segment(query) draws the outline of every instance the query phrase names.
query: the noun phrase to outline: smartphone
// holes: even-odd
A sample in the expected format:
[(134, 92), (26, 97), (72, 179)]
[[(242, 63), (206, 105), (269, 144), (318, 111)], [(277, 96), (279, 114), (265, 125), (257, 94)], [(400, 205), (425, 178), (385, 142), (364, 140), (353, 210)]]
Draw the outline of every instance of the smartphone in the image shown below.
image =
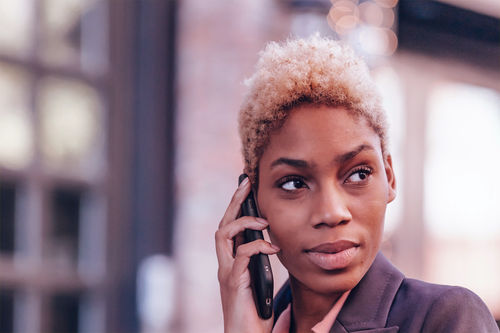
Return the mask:
[[(262, 253), (258, 253), (250, 258), (249, 268), (254, 299), (259, 316), (264, 319), (267, 319), (271, 317), (273, 308), (273, 277), (270, 262), (268, 255)], [(242, 204), (240, 216), (250, 216), (259, 217), (258, 208), (255, 199), (253, 190), (251, 190), (248, 196)], [(258, 239), (264, 239), (262, 231), (258, 230), (245, 229), (244, 234), (244, 242), (246, 243), (254, 241)], [(239, 184), (247, 177), (246, 173), (239, 176)]]

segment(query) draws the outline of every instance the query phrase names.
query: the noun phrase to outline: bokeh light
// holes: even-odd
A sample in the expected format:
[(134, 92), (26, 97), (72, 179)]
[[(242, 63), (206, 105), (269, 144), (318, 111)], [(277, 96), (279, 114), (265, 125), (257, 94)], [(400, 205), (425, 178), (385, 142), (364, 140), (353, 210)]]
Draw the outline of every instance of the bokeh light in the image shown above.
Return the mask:
[(354, 44), (359, 45), (360, 51), (370, 56), (388, 56), (392, 54), (396, 51), (398, 43), (397, 37), (392, 28), (395, 21), (394, 7), (398, 4), (396, 0), (380, 0), (376, 1), (372, 0), (362, 2), (341, 0), (331, 0), (332, 6), (327, 16), (328, 23), (331, 28), (341, 39), (345, 39)]

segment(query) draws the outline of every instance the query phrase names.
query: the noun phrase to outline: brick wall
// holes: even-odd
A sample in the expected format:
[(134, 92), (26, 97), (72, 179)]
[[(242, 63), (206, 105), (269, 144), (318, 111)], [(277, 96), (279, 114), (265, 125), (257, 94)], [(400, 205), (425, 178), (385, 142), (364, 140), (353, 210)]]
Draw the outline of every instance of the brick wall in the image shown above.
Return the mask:
[[(179, 287), (177, 297), (179, 303), (174, 332), (223, 332), (223, 327), (217, 273), (217, 263), (214, 244), (214, 233), (236, 187), (238, 178), (243, 166), (237, 129), (237, 114), (244, 92), (243, 80), (251, 74), (259, 52), (267, 41), (286, 38), (289, 30), (288, 14), (272, 0), (213, 0), (207, 1), (185, 0), (180, 2), (179, 21), (178, 57), (177, 153), (176, 179), (178, 204), (176, 222), (175, 247)], [(281, 282), (284, 276), (274, 263), (276, 279)]]

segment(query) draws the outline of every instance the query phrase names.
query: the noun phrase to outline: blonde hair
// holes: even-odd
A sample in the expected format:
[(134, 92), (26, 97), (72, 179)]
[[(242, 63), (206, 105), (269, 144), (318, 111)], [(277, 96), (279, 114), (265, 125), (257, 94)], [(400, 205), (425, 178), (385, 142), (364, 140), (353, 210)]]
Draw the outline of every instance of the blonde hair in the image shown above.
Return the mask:
[(372, 80), (365, 62), (355, 55), (352, 49), (335, 41), (316, 34), (306, 39), (290, 39), (282, 43), (271, 42), (261, 51), (255, 72), (245, 83), (248, 89), (239, 113), (239, 131), (242, 143), (242, 151), (244, 159), (244, 172), (248, 174), (253, 184), (257, 185), (258, 163), (268, 143), (272, 131), (282, 126), (291, 110), (298, 105), (305, 103), (338, 107), (343, 106), (355, 116), (364, 118), (380, 138), (382, 151), (385, 155), (387, 151), (387, 127), (386, 116), (381, 104), (380, 97)]

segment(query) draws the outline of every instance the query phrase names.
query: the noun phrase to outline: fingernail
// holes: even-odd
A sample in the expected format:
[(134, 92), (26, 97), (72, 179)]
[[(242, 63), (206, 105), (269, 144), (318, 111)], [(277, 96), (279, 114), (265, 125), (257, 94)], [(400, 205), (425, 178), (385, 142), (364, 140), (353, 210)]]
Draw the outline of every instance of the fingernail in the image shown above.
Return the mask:
[(264, 219), (260, 218), (256, 218), (257, 222), (262, 223), (260, 224), (268, 225), (268, 222)]
[(279, 247), (273, 244), (271, 244), (271, 247), (277, 251), (281, 250), (280, 249)]
[(249, 182), (249, 178), (247, 177), (240, 183), (239, 187), (242, 187)]

